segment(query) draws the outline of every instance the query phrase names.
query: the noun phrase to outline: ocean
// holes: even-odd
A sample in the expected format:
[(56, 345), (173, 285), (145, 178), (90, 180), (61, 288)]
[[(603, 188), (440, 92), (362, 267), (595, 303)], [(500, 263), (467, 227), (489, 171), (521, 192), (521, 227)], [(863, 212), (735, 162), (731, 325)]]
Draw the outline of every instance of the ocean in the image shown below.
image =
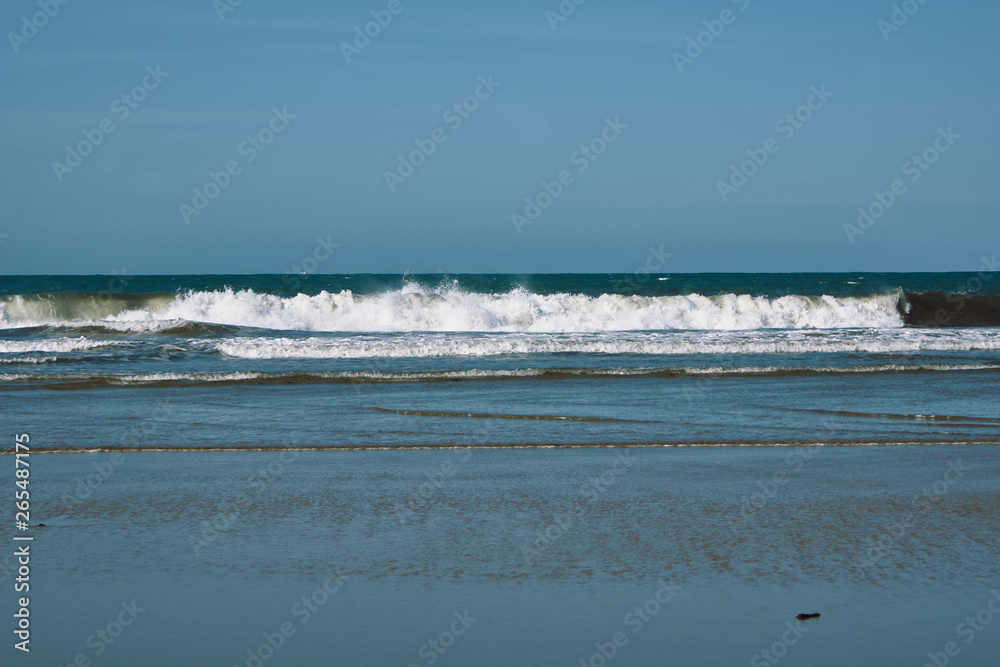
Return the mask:
[[(52, 449), (229, 449), (272, 447), (409, 447), (477, 445), (720, 444), (967, 442), (992, 441), (998, 434), (994, 381), (1000, 364), (1000, 282), (990, 274), (466, 275), (12, 277), (0, 281), (0, 389), (27, 429), (37, 429)], [(127, 427), (164, 401), (190, 412), (191, 418), (138, 442)], [(53, 424), (49, 412), (75, 415)]]
[[(45, 664), (69, 665), (81, 654), (95, 664), (382, 665), (776, 664), (925, 664), (955, 640), (966, 664), (987, 664), (1000, 650), (1000, 624), (958, 627), (988, 605), (1000, 583), (996, 519), (1000, 504), (1000, 278), (984, 273), (703, 274), (12, 276), (0, 278), (0, 408), (8, 434), (30, 434), (34, 537), (36, 653)], [(128, 612), (116, 638), (93, 634)], [(823, 616), (801, 623), (795, 614), (816, 611)], [(0, 576), (12, 579), (9, 555)]]

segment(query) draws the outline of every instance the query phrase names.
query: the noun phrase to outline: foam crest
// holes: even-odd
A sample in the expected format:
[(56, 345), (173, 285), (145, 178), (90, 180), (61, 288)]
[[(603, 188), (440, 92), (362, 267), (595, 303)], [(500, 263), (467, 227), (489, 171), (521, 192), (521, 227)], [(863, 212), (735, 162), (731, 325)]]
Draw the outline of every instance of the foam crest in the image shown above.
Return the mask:
[(118, 345), (118, 341), (103, 341), (81, 337), (77, 338), (40, 339), (18, 340), (0, 340), (0, 353), (13, 353), (38, 352), (61, 353), (87, 350)]
[(697, 294), (652, 297), (605, 294), (596, 297), (569, 293), (539, 294), (520, 288), (501, 294), (469, 292), (450, 285), (431, 290), (409, 282), (400, 289), (375, 294), (357, 295), (348, 290), (286, 297), (246, 290), (194, 291), (172, 297), (156, 295), (98, 302), (90, 295), (57, 295), (50, 299), (13, 297), (0, 301), (0, 321), (7, 326), (100, 325), (111, 329), (145, 331), (176, 327), (183, 321), (269, 329), (327, 332), (608, 332), (617, 331), (891, 328), (904, 325), (897, 308), (899, 292), (860, 297), (798, 296), (769, 297), (728, 294), (709, 296)]
[(717, 332), (635, 332), (549, 335), (517, 334), (448, 334), (418, 333), (401, 336), (354, 336), (298, 338), (276, 337), (225, 338), (211, 343), (212, 349), (227, 356), (248, 359), (345, 359), (464, 356), (469, 357), (568, 353), (652, 355), (713, 354), (884, 353), (985, 351), (1000, 351), (1000, 330), (926, 330), (896, 329), (863, 331), (851, 330), (817, 333), (789, 330)]

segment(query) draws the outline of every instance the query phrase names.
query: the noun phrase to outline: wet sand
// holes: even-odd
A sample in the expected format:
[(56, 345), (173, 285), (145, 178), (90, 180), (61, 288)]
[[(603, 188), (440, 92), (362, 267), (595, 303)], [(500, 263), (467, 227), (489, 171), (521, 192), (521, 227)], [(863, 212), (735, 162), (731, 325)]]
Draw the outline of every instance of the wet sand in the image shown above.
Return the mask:
[[(673, 664), (767, 664), (764, 649), (786, 665), (921, 665), (954, 640), (964, 665), (988, 665), (1000, 649), (1000, 619), (969, 636), (956, 628), (987, 605), (1000, 583), (1000, 542), (996, 519), (1000, 505), (1000, 451), (994, 446), (962, 446), (561, 449), (510, 450), (181, 452), (50, 454), (33, 457), (34, 517), (49, 526), (35, 529), (33, 659), (45, 664), (70, 664), (79, 653), (100, 665), (179, 664), (266, 665), (389, 664), (488, 665)], [(127, 628), (112, 626), (131, 601), (143, 610)], [(122, 633), (109, 644), (94, 632), (109, 625)], [(795, 614), (816, 611), (823, 616), (799, 625)]]

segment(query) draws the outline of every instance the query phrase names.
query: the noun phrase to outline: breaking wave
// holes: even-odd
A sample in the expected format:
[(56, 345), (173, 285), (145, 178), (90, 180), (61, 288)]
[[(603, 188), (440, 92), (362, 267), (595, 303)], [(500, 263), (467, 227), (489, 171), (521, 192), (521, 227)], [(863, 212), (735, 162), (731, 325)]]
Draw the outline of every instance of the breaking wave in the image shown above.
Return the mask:
[(1000, 296), (894, 291), (864, 296), (841, 297), (792, 295), (771, 297), (732, 294), (653, 296), (606, 294), (595, 296), (569, 293), (539, 294), (520, 288), (504, 293), (469, 292), (452, 285), (430, 289), (410, 282), (400, 289), (361, 295), (348, 290), (284, 297), (247, 289), (125, 295), (68, 293), (0, 297), (0, 328), (65, 327), (89, 334), (91, 329), (199, 336), (229, 333), (233, 327), (324, 332), (524, 332), (553, 333), (673, 330), (710, 330), (892, 328), (940, 328), (1000, 326)]
[(539, 294), (520, 288), (501, 294), (472, 293), (453, 286), (428, 289), (409, 282), (402, 289), (358, 296), (349, 290), (286, 297), (246, 290), (191, 291), (181, 294), (121, 295), (115, 296), (73, 293), (6, 297), (0, 300), (0, 325), (5, 328), (46, 327), (101, 327), (116, 331), (146, 331), (180, 334), (193, 323), (278, 330), (329, 332), (461, 331), (476, 332), (595, 332), (667, 330), (828, 329), (847, 328), (894, 328), (904, 326), (904, 314), (898, 307), (901, 291), (857, 297), (807, 296), (794, 295), (774, 297), (727, 294), (716, 295), (636, 296), (609, 294), (594, 296), (567, 293)]

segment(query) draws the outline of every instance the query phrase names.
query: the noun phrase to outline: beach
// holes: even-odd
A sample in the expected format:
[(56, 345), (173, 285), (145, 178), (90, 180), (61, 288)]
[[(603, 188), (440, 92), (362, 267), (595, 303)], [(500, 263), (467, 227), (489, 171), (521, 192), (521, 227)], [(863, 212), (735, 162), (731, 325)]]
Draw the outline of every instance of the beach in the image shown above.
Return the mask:
[[(483, 664), (578, 665), (624, 636), (609, 664), (741, 664), (785, 641), (784, 665), (921, 664), (952, 640), (961, 647), (962, 664), (986, 664), (1000, 647), (998, 626), (985, 625), (968, 644), (954, 628), (987, 606), (998, 582), (996, 516), (1000, 502), (1000, 464), (992, 446), (900, 446), (807, 448), (675, 447), (624, 449), (149, 453), (48, 455), (35, 458), (41, 516), (60, 505), (56, 490), (74, 489), (87, 471), (113, 466), (110, 478), (44, 528), (34, 528), (35, 644), (38, 664), (70, 664), (81, 653), (97, 664), (257, 664), (251, 656), (288, 622), (293, 631), (263, 664)], [(142, 610), (111, 644), (93, 637), (134, 605)], [(816, 612), (822, 618), (798, 623), (795, 614)]]

